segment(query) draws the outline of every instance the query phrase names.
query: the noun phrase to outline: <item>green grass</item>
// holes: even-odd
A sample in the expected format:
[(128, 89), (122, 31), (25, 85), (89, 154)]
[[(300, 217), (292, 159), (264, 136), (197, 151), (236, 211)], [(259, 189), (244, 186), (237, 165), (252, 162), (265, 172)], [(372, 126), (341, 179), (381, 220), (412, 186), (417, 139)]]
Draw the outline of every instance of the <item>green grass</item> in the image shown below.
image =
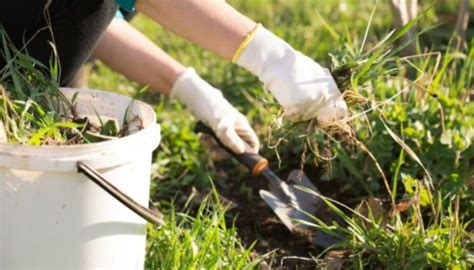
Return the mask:
[(205, 197), (196, 213), (191, 215), (187, 211), (183, 212), (176, 212), (173, 206), (166, 216), (165, 225), (158, 229), (149, 226), (146, 268), (153, 269), (253, 269), (257, 267), (262, 259), (251, 254), (253, 246), (245, 247), (241, 244), (235, 227), (226, 225), (225, 210), (218, 198), (215, 188), (213, 193)]
[[(344, 250), (349, 255), (342, 259), (347, 269), (370, 269), (380, 267), (384, 269), (471, 269), (474, 262), (473, 247), (470, 238), (472, 233), (468, 228), (471, 222), (464, 220), (464, 216), (460, 209), (460, 196), (455, 196), (447, 207), (440, 204), (436, 210), (437, 217), (435, 221), (425, 225), (422, 219), (422, 210), (418, 202), (413, 201), (403, 210), (389, 212), (369, 200), (362, 202), (355, 211), (337, 201), (332, 200), (326, 197), (321, 197), (329, 207), (346, 222), (347, 226), (343, 227), (325, 223), (316, 216), (309, 215), (313, 221), (304, 223), (336, 236), (343, 240), (333, 248)], [(317, 262), (325, 262), (320, 257)], [(311, 190), (305, 191), (315, 194)]]
[[(50, 144), (57, 145), (89, 143), (101, 141), (126, 134), (126, 128), (119, 130), (115, 121), (108, 120), (104, 123), (99, 115), (96, 116), (101, 124), (97, 127), (91, 125), (88, 118), (82, 119), (77, 115), (75, 105), (80, 92), (75, 92), (69, 100), (59, 89), (59, 79), (60, 70), (56, 54), (51, 57), (49, 66), (44, 65), (29, 55), (25, 48), (16, 48), (1, 25), (0, 25), (0, 57), (5, 64), (0, 71), (0, 122), (2, 123), (0, 133), (5, 135), (7, 142), (37, 146)], [(55, 46), (51, 43), (52, 50), (56, 52)], [(128, 119), (128, 115), (124, 115), (124, 122)]]
[[(419, 19), (417, 25), (419, 31), (427, 31), (418, 38), (419, 56), (412, 58), (402, 58), (397, 53), (386, 57), (385, 52), (394, 47), (386, 46), (368, 67), (362, 59), (370, 59), (378, 49), (372, 50), (392, 30), (389, 6), (380, 0), (365, 41), (364, 35), (376, 1), (363, 2), (357, 1), (232, 0), (231, 4), (272, 30), (304, 53), (326, 66), (336, 68), (352, 62), (353, 68), (346, 79), (346, 87), (367, 102), (352, 104), (353, 126), (357, 138), (367, 146), (383, 172), (385, 180), (371, 158), (357, 147), (351, 149), (338, 140), (332, 140), (323, 133), (315, 133), (313, 138), (291, 137), (287, 129), (268, 140), (279, 109), (257, 80), (245, 71), (171, 34), (142, 16), (136, 17), (132, 23), (166, 51), (186, 65), (194, 66), (205, 79), (222, 90), (229, 101), (247, 116), (258, 133), (264, 147), (261, 152), (269, 157), (273, 166), (282, 161), (280, 171), (299, 166), (301, 154), (307, 141), (322, 153), (329, 151), (336, 157), (324, 165), (309, 152), (304, 159), (308, 167), (318, 166), (319, 178), (337, 183), (352, 199), (342, 202), (353, 205), (368, 195), (389, 200), (388, 211), (399, 201), (411, 201), (410, 207), (385, 219), (389, 226), (381, 226), (376, 218), (369, 217), (370, 226), (362, 226), (354, 215), (346, 210), (340, 214), (352, 225), (348, 228), (328, 228), (348, 236), (342, 247), (351, 254), (345, 261), (345, 266), (358, 269), (367, 268), (419, 269), (426, 268), (470, 269), (473, 263), (472, 221), (474, 217), (473, 174), (472, 161), (474, 157), (474, 104), (466, 101), (474, 81), (474, 51), (473, 30), (469, 30), (466, 45), (457, 51), (449, 43), (452, 36), (452, 14), (457, 8), (448, 1), (439, 1)], [(176, 212), (170, 202), (188, 197), (189, 186), (205, 187), (211, 175), (219, 191), (227, 186), (217, 179), (214, 166), (206, 157), (206, 150), (193, 132), (194, 121), (181, 105), (161, 99), (156, 94), (148, 93), (140, 97), (155, 105), (163, 137), (161, 146), (155, 154), (152, 192), (167, 211), (168, 224), (162, 229), (150, 228), (149, 253), (147, 264), (150, 268), (227, 267), (235, 269), (251, 263), (247, 247), (240, 246), (233, 227), (225, 226), (222, 209), (207, 201), (196, 214)], [(91, 87), (133, 95), (140, 87), (98, 63), (91, 76)], [(232, 170), (232, 179), (237, 182), (245, 176), (242, 172)], [(277, 148), (272, 147), (281, 136), (286, 136)], [(209, 258), (204, 256), (210, 245), (219, 247), (208, 252)], [(230, 260), (217, 262), (225, 253)], [(323, 254), (313, 254), (319, 261)], [(424, 1), (424, 8), (432, 3)], [(441, 21), (441, 26), (432, 28)], [(236, 163), (225, 163), (230, 167)]]
[(13, 46), (4, 29), (0, 25), (0, 40), (1, 54), (6, 64), (0, 71), (0, 121), (3, 122), (4, 130), (8, 142), (21, 144), (40, 145), (50, 142), (65, 144), (68, 140), (68, 134), (80, 134), (81, 124), (73, 123), (73, 103), (65, 98), (63, 94), (59, 91), (57, 57), (53, 57), (48, 68), (21, 50)]

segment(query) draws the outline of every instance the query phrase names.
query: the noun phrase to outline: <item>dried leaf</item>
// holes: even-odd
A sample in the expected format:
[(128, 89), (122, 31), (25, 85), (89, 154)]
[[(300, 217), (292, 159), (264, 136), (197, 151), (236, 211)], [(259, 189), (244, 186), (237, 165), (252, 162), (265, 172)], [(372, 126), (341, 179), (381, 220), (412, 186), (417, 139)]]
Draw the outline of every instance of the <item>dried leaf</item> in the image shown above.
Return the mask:
[(390, 216), (392, 217), (399, 213), (405, 212), (406, 211), (411, 207), (413, 203), (413, 199), (405, 199), (407, 200), (402, 200), (393, 206), (390, 212)]

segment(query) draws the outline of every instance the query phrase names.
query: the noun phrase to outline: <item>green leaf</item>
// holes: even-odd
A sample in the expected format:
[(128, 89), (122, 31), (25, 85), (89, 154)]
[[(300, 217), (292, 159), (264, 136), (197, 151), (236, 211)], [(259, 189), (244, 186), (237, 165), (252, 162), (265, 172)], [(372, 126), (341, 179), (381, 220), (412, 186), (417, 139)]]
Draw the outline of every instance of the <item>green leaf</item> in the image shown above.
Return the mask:
[(100, 134), (103, 135), (116, 137), (118, 134), (119, 130), (117, 126), (117, 122), (114, 120), (110, 119), (104, 124), (102, 126), (100, 130)]
[(74, 93), (71, 99), (71, 104), (74, 106), (76, 104), (79, 93), (78, 91)]

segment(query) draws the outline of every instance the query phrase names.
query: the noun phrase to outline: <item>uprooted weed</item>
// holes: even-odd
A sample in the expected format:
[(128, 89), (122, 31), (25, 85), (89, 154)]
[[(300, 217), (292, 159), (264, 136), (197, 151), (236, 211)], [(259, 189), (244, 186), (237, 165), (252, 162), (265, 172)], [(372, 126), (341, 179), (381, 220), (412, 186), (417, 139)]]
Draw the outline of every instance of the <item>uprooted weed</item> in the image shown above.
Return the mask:
[[(338, 145), (351, 154), (357, 151), (365, 152), (372, 161), (381, 177), (388, 194), (393, 198), (391, 190), (384, 172), (376, 157), (370, 150), (357, 136), (357, 132), (354, 128), (353, 121), (357, 119), (369, 120), (366, 114), (375, 113), (383, 117), (383, 107), (392, 104), (394, 99), (410, 90), (410, 87), (405, 87), (384, 100), (379, 100), (380, 96), (376, 91), (377, 86), (375, 82), (382, 80), (391, 81), (407, 81), (404, 76), (406, 72), (414, 64), (407, 59), (427, 56), (427, 54), (417, 55), (403, 58), (398, 55), (401, 50), (414, 40), (401, 44), (397, 44), (401, 37), (408, 32), (429, 8), (400, 29), (395, 29), (390, 32), (376, 44), (367, 49), (367, 38), (376, 6), (373, 9), (362, 41), (346, 42), (344, 47), (330, 54), (331, 58), (331, 72), (349, 108), (350, 114), (348, 118), (338, 120), (328, 124), (322, 125), (315, 119), (296, 123), (285, 121), (281, 110), (273, 121), (269, 136), (269, 147), (278, 150), (278, 146), (284, 142), (296, 140), (302, 145), (300, 166), (302, 170), (309, 157), (316, 165), (325, 167), (330, 174), (331, 165), (337, 154), (334, 145)], [(426, 29), (420, 32), (418, 36), (430, 29)], [(371, 129), (371, 123), (366, 122), (367, 126)], [(411, 65), (403, 65), (404, 60)], [(370, 190), (367, 186), (366, 191)], [(414, 81), (418, 82), (419, 78)], [(429, 88), (428, 84), (425, 89)], [(329, 24), (325, 24), (327, 28)]]

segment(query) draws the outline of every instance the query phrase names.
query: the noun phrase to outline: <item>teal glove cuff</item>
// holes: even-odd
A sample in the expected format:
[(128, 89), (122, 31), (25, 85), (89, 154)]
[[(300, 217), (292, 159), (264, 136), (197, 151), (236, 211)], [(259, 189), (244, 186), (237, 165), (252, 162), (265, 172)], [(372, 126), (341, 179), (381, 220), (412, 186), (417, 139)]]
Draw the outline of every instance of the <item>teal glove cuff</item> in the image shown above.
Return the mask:
[(115, 0), (116, 3), (122, 8), (128, 12), (132, 12), (136, 9), (134, 7), (136, 0)]

